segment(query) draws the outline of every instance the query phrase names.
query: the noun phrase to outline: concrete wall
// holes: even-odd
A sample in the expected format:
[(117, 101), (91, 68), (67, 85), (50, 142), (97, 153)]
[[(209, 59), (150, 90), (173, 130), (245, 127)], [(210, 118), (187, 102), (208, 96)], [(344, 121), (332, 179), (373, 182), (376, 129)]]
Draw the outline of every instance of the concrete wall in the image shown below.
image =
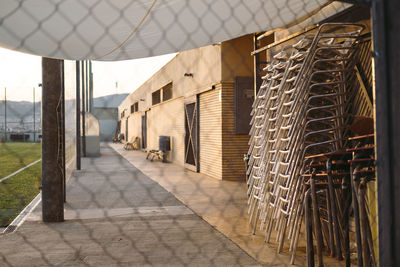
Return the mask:
[(144, 115), (144, 112), (136, 112), (134, 113), (129, 115), (128, 120), (128, 129), (129, 137), (128, 141), (130, 142), (134, 141), (136, 137), (139, 137), (142, 143), (142, 129), (141, 131), (142, 125), (142, 115)]
[(223, 119), (222, 122), (222, 176), (224, 180), (245, 180), (245, 168), (242, 155), (248, 152), (248, 145), (249, 135), (243, 135), (235, 134), (234, 129), (235, 125), (234, 102), (234, 81), (236, 76), (253, 77), (253, 58), (250, 54), (253, 48), (253, 40), (252, 35), (246, 35), (221, 44), (222, 77), (221, 94), (221, 111)]
[[(180, 165), (184, 165), (184, 158), (185, 150), (184, 146), (185, 129), (184, 99), (208, 90), (221, 80), (221, 49), (220, 45), (213, 45), (197, 49), (181, 52), (122, 102), (118, 109), (118, 116), (125, 110), (125, 117), (121, 119), (121, 132), (125, 134), (126, 120), (128, 120), (128, 132), (129, 136), (125, 139), (130, 141), (137, 136), (142, 140), (142, 117), (147, 110), (147, 149), (158, 149), (158, 136), (163, 135), (172, 136), (172, 152), (168, 155), (169, 160)], [(152, 93), (158, 90), (172, 81), (173, 93), (172, 99), (156, 105), (152, 105)], [(139, 102), (139, 111), (130, 115), (130, 106), (136, 102)], [(185, 73), (192, 73), (193, 77), (184, 76)]]
[[(183, 52), (179, 54), (122, 102), (118, 109), (119, 117), (124, 110), (125, 115), (121, 120), (121, 132), (125, 134), (126, 120), (128, 120), (128, 136), (125, 140), (131, 141), (137, 136), (142, 139), (142, 117), (147, 110), (147, 149), (158, 149), (158, 139), (160, 135), (172, 136), (172, 152), (169, 156), (169, 160), (180, 165), (185, 165), (185, 121), (184, 104), (196, 101), (196, 95), (199, 95), (200, 128), (200, 172), (218, 179), (245, 179), (244, 173), (243, 154), (247, 152), (248, 136), (238, 136), (233, 134), (234, 120), (234, 106), (233, 83), (236, 76), (253, 76), (253, 60), (250, 54), (252, 47), (252, 36), (248, 35), (219, 44)], [(172, 81), (173, 93), (172, 99), (152, 106), (152, 93), (161, 88)], [(139, 111), (130, 114), (131, 106), (134, 102), (139, 102)], [(191, 73), (193, 77), (184, 76), (185, 73)], [(224, 84), (228, 84), (225, 89)]]
[[(119, 116), (124, 109), (129, 116), (130, 111), (130, 107), (134, 102), (139, 102), (139, 111), (148, 110), (152, 105), (152, 101), (151, 94), (164, 86), (170, 82), (173, 82), (173, 99), (184, 96), (185, 97), (194, 95), (210, 89), (210, 87), (221, 80), (221, 48), (218, 44), (182, 52), (175, 57), (141, 86), (126, 98), (121, 104), (118, 109)], [(194, 77), (185, 77), (184, 73), (192, 73)]]
[(184, 143), (185, 131), (184, 117), (185, 119), (183, 97), (182, 97), (162, 103), (152, 107), (148, 112), (147, 117), (147, 149), (159, 149), (159, 136), (172, 136), (171, 152), (168, 156), (168, 160), (180, 165), (184, 165), (185, 145)]
[(222, 67), (221, 72), (222, 82), (229, 82), (234, 81), (236, 76), (253, 76), (253, 58), (250, 53), (253, 49), (253, 42), (252, 35), (247, 35), (225, 42), (221, 42), (221, 65)]
[(105, 142), (111, 142), (113, 138), (115, 135), (117, 125), (117, 121), (115, 120), (109, 120), (99, 119), (100, 129), (100, 141)]
[(118, 108), (93, 108), (92, 113), (99, 121), (100, 127), (100, 140), (108, 142), (112, 140), (115, 134), (117, 125), (118, 117)]
[(86, 139), (86, 156), (89, 157), (95, 157), (100, 156), (100, 127), (99, 120), (94, 116), (90, 113), (86, 112), (88, 113), (85, 113), (85, 119), (86, 125), (85, 129)]

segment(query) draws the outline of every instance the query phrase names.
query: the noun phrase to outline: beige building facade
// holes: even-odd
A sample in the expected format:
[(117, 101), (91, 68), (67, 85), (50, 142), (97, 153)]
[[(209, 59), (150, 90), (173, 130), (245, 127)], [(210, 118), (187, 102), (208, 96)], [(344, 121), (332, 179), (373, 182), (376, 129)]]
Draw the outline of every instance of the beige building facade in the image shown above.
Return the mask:
[[(140, 138), (142, 150), (159, 149), (159, 136), (171, 136), (171, 151), (167, 153), (169, 161), (218, 179), (231, 180), (245, 180), (245, 171), (243, 156), (248, 150), (248, 137), (246, 129), (240, 131), (239, 127), (246, 128), (249, 123), (248, 119), (242, 120), (246, 115), (249, 119), (250, 107), (253, 97), (252, 90), (253, 60), (250, 54), (253, 42), (252, 35), (248, 35), (232, 40), (209, 46), (182, 52), (178, 54), (168, 63), (141, 86), (127, 97), (119, 107), (119, 116), (121, 123), (121, 131), (125, 137), (125, 141), (133, 141), (136, 137)], [(243, 101), (239, 101), (239, 94), (245, 97), (247, 105), (239, 109), (237, 105), (242, 105)], [(249, 83), (238, 82), (243, 80)]]

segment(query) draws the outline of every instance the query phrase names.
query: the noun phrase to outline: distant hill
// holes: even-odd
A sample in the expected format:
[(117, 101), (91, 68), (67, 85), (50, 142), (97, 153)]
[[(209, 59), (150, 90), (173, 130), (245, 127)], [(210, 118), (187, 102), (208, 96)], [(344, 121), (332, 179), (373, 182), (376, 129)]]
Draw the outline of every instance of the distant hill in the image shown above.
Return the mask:
[[(33, 122), (33, 103), (26, 101), (11, 101), (7, 100), (7, 121), (14, 122)], [(41, 102), (35, 102), (35, 120), (39, 122), (41, 115)], [(4, 122), (5, 108), (5, 101), (1, 99), (0, 104), (0, 123)]]
[[(26, 101), (13, 101), (7, 100), (7, 122), (24, 123), (28, 123), (33, 122), (33, 103)], [(99, 97), (93, 99), (94, 107), (117, 108), (120, 104), (129, 94), (115, 94), (111, 95)], [(40, 122), (41, 114), (41, 102), (35, 102), (35, 118), (36, 122)], [(0, 125), (4, 124), (5, 105), (4, 100), (0, 100)]]
[(93, 101), (94, 104), (93, 104), (95, 108), (117, 108), (121, 103), (129, 94), (112, 94), (114, 95), (110, 95), (94, 98)]

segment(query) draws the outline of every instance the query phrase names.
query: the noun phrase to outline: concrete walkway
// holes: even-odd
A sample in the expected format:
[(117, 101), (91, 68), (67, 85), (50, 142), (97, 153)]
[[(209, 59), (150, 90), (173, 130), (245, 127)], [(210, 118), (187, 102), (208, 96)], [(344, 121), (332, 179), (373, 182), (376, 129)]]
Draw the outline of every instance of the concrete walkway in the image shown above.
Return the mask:
[[(266, 266), (294, 266), (289, 264), (290, 260), (290, 254), (286, 245), (282, 254), (276, 254), (277, 245), (273, 242), (267, 245), (264, 241), (264, 233), (257, 230), (254, 236), (248, 223), (249, 219), (247, 212), (247, 199), (246, 195), (247, 187), (245, 182), (229, 181), (220, 181), (203, 174), (193, 172), (175, 164), (166, 164), (158, 161), (152, 162), (146, 159), (146, 154), (140, 151), (125, 151), (122, 144), (110, 144), (110, 146), (120, 153), (126, 159), (145, 174), (166, 189), (203, 219), (222, 233), (259, 262)], [(304, 248), (299, 248), (299, 254), (296, 258), (296, 266), (306, 266)]]
[[(220, 181), (203, 174), (197, 173), (187, 170), (180, 166), (173, 164), (167, 164), (159, 162), (151, 162), (145, 159), (146, 154), (139, 151), (125, 151), (122, 144), (109, 144), (113, 148), (131, 163), (149, 177), (171, 193), (189, 208), (211, 225), (235, 243), (260, 263), (266, 266), (294, 266), (289, 264), (291, 252), (288, 249), (288, 242), (286, 242), (281, 254), (276, 254), (277, 244), (274, 233), (272, 234), (270, 243), (264, 243), (265, 233), (257, 230), (254, 236), (249, 225), (249, 217), (247, 213), (247, 199), (246, 195), (247, 187), (245, 182), (225, 181)], [(301, 241), (297, 250), (295, 266), (307, 266), (306, 262), (305, 251), (304, 236), (301, 236)], [(324, 257), (325, 266), (344, 266), (344, 262), (333, 259), (329, 257)]]
[[(154, 266), (255, 266), (257, 262), (238, 246), (194, 213), (172, 194), (159, 185), (154, 179), (150, 179), (107, 145), (102, 145), (101, 150), (102, 157), (83, 160), (83, 170), (74, 172), (67, 186), (67, 203), (65, 207), (65, 222), (44, 224), (40, 220), (40, 204), (16, 232), (0, 236), (0, 266), (137, 266), (149, 265)], [(220, 207), (219, 201), (220, 187), (203, 192), (203, 198), (195, 201), (204, 202), (200, 207), (204, 210), (213, 210), (214, 206), (226, 216), (237, 210), (234, 197), (227, 207)], [(193, 191), (191, 187), (177, 189), (189, 200), (198, 197), (192, 192), (202, 190), (200, 176)], [(163, 177), (163, 168), (154, 168), (160, 166), (169, 166), (168, 174), (174, 176), (175, 166), (171, 164), (147, 163), (159, 177)], [(242, 184), (232, 183), (229, 190), (225, 194), (226, 198), (235, 187), (242, 188)], [(135, 152), (138, 158), (145, 158), (143, 153)], [(235, 229), (236, 222), (232, 221), (231, 229)], [(183, 174), (179, 174), (171, 179), (179, 179)]]

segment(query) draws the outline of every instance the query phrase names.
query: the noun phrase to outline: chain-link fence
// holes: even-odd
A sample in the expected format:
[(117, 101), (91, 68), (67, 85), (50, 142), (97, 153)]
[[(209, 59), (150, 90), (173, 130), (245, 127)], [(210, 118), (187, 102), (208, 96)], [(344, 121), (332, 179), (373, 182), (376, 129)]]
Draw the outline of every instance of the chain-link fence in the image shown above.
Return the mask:
[[(3, 142), (14, 141), (26, 141), (33, 142), (40, 141), (41, 133), (41, 101), (36, 92), (35, 88), (26, 91), (26, 88), (8, 88), (8, 92), (12, 89), (19, 91), (19, 94), (25, 96), (27, 91), (32, 91), (31, 101), (20, 101), (18, 96), (11, 94), (13, 96), (7, 99), (7, 88), (3, 88), (3, 99), (0, 106), (1, 111), (0, 116), (0, 123), (1, 139)], [(25, 94), (21, 93), (22, 90)]]
[[(0, 238), (0, 266), (72, 266), (201, 265), (210, 266), (262, 265), (335, 266), (378, 266), (378, 207), (375, 171), (371, 43), (371, 21), (369, 7), (320, 0), (250, 1), (64, 1), (27, 1), (7, 1), (0, 4), (0, 43), (4, 46), (50, 58), (62, 59), (56, 69), (48, 69), (48, 59), (43, 60), (43, 100), (34, 92), (28, 93), (36, 98), (20, 104), (6, 96), (11, 89), (4, 89), (4, 101), (0, 102), (0, 126), (1, 134), (0, 219), (5, 232)], [(155, 56), (168, 53), (177, 53), (161, 60), (154, 60), (152, 74), (145, 64), (102, 62)], [(42, 169), (39, 162), (42, 131), (52, 128), (57, 131), (52, 150), (43, 151)], [(65, 220), (59, 223), (43, 223), (50, 206), (59, 210)], [(54, 126), (49, 128), (43, 123), (54, 114)], [(66, 203), (57, 206), (62, 194)], [(57, 188), (47, 181), (59, 181)], [(40, 189), (45, 193), (42, 207)], [(47, 176), (54, 169), (54, 180)], [(103, 96), (112, 89), (115, 95)], [(116, 80), (116, 71), (123, 82)], [(41, 172), (48, 180), (41, 180)]]

